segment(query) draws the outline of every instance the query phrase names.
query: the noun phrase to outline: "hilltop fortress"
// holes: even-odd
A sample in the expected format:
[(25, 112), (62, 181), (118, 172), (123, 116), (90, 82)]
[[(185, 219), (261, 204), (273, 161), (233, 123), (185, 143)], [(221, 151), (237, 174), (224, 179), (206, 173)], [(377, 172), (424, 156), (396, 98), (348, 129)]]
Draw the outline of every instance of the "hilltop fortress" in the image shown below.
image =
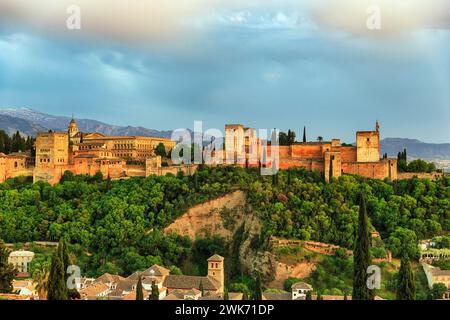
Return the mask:
[[(342, 145), (340, 139), (333, 139), (329, 141), (305, 142), (297, 142), (287, 146), (280, 146), (276, 147), (279, 155), (279, 169), (286, 169), (292, 167), (303, 167), (308, 170), (312, 171), (316, 170), (322, 173), (326, 181), (329, 181), (331, 177), (337, 178), (343, 174), (353, 174), (376, 179), (382, 179), (387, 178), (393, 180), (397, 180), (397, 159), (388, 158), (386, 157), (380, 158), (380, 140), (379, 125), (377, 121), (375, 131), (358, 131), (356, 134), (356, 146), (348, 145)], [(244, 160), (247, 164), (251, 154), (256, 151), (256, 155), (259, 160), (262, 148), (261, 143), (256, 137), (256, 133), (255, 129), (245, 127), (239, 124), (225, 126), (226, 133), (225, 140), (225, 154), (227, 158), (241, 159), (241, 164)], [(270, 158), (273, 146), (267, 145), (267, 158)]]
[[(75, 120), (71, 119), (67, 132), (50, 131), (37, 133), (34, 156), (26, 153), (0, 154), (0, 183), (7, 179), (20, 176), (32, 176), (34, 181), (46, 181), (51, 184), (58, 183), (66, 170), (76, 174), (94, 175), (99, 172), (106, 178), (116, 179), (137, 176), (145, 177), (153, 174), (160, 175), (182, 171), (186, 174), (194, 173), (197, 166), (192, 164), (182, 165), (162, 165), (161, 157), (155, 155), (155, 148), (162, 143), (167, 153), (175, 147), (176, 142), (168, 138), (133, 136), (108, 136), (98, 133), (84, 133), (79, 131)], [(277, 146), (279, 157), (279, 169), (286, 169), (290, 167), (303, 167), (309, 170), (316, 170), (322, 173), (326, 181), (346, 173), (377, 179), (397, 179), (397, 159), (380, 158), (380, 140), (378, 122), (375, 131), (357, 131), (356, 136), (356, 146), (342, 145), (339, 139), (329, 141), (307, 142), (297, 142), (288, 146)], [(240, 159), (237, 165), (246, 166), (251, 153), (255, 151), (258, 160), (262, 151), (261, 140), (256, 137), (256, 130), (239, 125), (225, 125), (225, 146), (223, 153), (226, 159)], [(275, 147), (268, 145), (265, 152), (270, 156)], [(257, 148), (251, 148), (256, 143)]]

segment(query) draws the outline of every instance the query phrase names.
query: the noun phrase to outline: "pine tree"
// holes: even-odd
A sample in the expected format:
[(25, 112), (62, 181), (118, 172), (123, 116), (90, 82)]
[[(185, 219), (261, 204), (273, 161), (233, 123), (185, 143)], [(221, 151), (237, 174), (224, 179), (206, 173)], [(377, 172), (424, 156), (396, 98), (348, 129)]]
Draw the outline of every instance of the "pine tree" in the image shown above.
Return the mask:
[(401, 264), (398, 276), (398, 281), (396, 297), (397, 300), (415, 300), (416, 298), (415, 278), (411, 266), (411, 264), (406, 254), (404, 254), (401, 260)]
[(358, 233), (355, 242), (355, 247), (353, 256), (354, 262), (353, 289), (353, 300), (371, 300), (372, 296), (370, 291), (367, 286), (366, 282), (368, 277), (367, 269), (370, 264), (370, 255), (369, 251), (370, 241), (368, 229), (368, 224), (365, 200), (363, 194), (360, 194), (358, 229)]
[(152, 288), (151, 294), (149, 300), (159, 300), (159, 289), (155, 282), (156, 281), (152, 281), (152, 283), (151, 290)]
[(13, 266), (13, 265), (8, 262), (8, 258), (9, 254), (2, 240), (0, 240), (0, 293), (11, 293), (13, 289), (12, 282), (14, 278), (15, 274), (15, 270)]
[(136, 300), (144, 300), (143, 291), (142, 280), (140, 275), (139, 277), (136, 288)]
[(47, 298), (49, 300), (68, 300), (68, 292), (65, 279), (65, 272), (62, 254), (62, 249), (60, 245), (53, 255), (51, 264), (49, 277), (47, 285), (47, 293), (48, 291)]
[(304, 126), (303, 135), (303, 143), (306, 143), (307, 142), (306, 137), (306, 126)]

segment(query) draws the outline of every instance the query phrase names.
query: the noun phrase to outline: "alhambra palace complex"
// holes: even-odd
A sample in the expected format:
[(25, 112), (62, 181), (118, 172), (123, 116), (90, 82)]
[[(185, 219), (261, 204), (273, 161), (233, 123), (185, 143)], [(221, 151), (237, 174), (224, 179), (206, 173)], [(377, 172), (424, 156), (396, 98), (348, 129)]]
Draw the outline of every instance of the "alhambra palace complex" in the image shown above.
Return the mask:
[[(155, 149), (161, 142), (168, 152), (175, 147), (176, 142), (167, 138), (132, 136), (108, 136), (98, 133), (83, 133), (78, 130), (76, 122), (73, 118), (66, 132), (56, 132), (52, 131), (38, 133), (36, 137), (36, 155), (34, 160), (28, 153), (16, 153), (8, 155), (0, 153), (0, 183), (11, 177), (32, 176), (34, 181), (46, 181), (53, 185), (59, 181), (66, 170), (76, 174), (93, 174), (100, 172), (106, 177), (114, 179), (137, 176), (145, 177), (153, 174), (160, 175), (182, 171), (187, 174), (191, 174), (196, 170), (196, 165), (162, 166), (161, 157), (155, 155)], [(344, 173), (353, 174), (376, 179), (397, 179), (397, 159), (380, 158), (380, 140), (378, 122), (375, 131), (357, 131), (356, 136), (356, 146), (343, 146), (338, 138), (328, 141), (296, 143), (288, 146), (279, 146), (279, 168), (300, 167), (321, 172), (327, 181)], [(260, 141), (256, 137), (256, 130), (240, 125), (225, 125), (225, 158), (246, 159), (239, 165), (243, 166), (254, 148), (258, 154), (262, 150)], [(269, 156), (272, 148), (269, 144), (266, 151)], [(257, 148), (250, 147), (256, 141)]]

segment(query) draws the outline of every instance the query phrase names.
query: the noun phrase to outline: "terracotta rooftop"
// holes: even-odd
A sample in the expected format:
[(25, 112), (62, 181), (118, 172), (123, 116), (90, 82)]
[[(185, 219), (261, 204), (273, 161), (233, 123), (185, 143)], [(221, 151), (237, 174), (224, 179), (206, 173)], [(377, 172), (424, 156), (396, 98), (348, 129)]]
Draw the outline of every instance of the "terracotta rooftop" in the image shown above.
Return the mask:
[(118, 275), (113, 275), (108, 273), (104, 273), (104, 274), (97, 278), (94, 282), (97, 283), (99, 282), (104, 283), (117, 283), (123, 280), (124, 280), (124, 278)]
[(164, 296), (163, 300), (183, 300), (183, 298), (181, 298), (176, 295), (171, 293), (172, 294), (168, 294), (165, 298)]
[(285, 293), (263, 293), (263, 297), (267, 300), (292, 300), (292, 294), (287, 292)]
[(207, 259), (207, 261), (223, 261), (224, 259), (225, 258), (217, 254), (214, 254), (214, 255)]
[(175, 275), (170, 275), (165, 278), (163, 285), (167, 288), (172, 289), (190, 289), (194, 288), (196, 289), (200, 289), (200, 283), (202, 283), (204, 290), (217, 290), (220, 285), (214, 278), (206, 276), (206, 277), (197, 276)]
[(438, 267), (435, 267), (431, 269), (431, 273), (435, 276), (450, 276), (450, 270), (443, 270)]
[(80, 295), (83, 297), (95, 297), (103, 293), (108, 290), (109, 290), (109, 288), (106, 284), (99, 282), (98, 283), (94, 283), (94, 284), (90, 286), (80, 290)]
[(154, 264), (149, 268), (141, 272), (135, 272), (128, 277), (126, 278), (129, 279), (134, 280), (138, 280), (140, 274), (143, 277), (152, 276), (151, 271), (154, 271), (153, 275), (158, 277), (170, 275), (170, 270), (156, 264)]
[[(130, 292), (122, 297), (122, 300), (136, 300), (136, 290), (134, 290)], [(147, 299), (149, 295), (149, 293), (145, 290), (143, 290), (143, 295), (144, 299)]]
[(312, 286), (304, 282), (296, 282), (298, 283), (294, 283), (291, 287), (291, 289), (296, 290), (300, 290), (298, 289), (305, 290), (311, 290), (313, 289)]

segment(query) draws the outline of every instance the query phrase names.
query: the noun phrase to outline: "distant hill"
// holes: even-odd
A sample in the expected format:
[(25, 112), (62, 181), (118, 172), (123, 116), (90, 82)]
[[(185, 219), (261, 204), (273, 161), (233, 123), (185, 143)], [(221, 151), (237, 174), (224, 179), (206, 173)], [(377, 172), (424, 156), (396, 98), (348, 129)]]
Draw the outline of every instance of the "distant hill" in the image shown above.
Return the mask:
[(413, 158), (417, 158), (439, 160), (450, 160), (450, 143), (437, 144), (431, 143), (425, 143), (421, 141), (415, 139), (399, 138), (387, 138), (380, 141), (381, 152), (382, 154), (386, 153), (390, 156), (396, 157), (399, 151), (401, 151), (406, 148), (408, 157)]
[[(38, 131), (57, 130), (66, 131), (71, 118), (70, 117), (49, 115), (44, 113), (39, 112), (29, 108), (0, 108), (0, 128), (11, 134), (19, 130), (22, 134), (34, 136)], [(76, 119), (80, 131), (87, 132), (99, 132), (108, 135), (118, 135), (116, 136), (129, 135), (167, 137), (171, 137), (171, 131), (160, 131), (141, 127), (125, 126), (119, 126), (107, 124), (99, 121), (88, 119)]]

